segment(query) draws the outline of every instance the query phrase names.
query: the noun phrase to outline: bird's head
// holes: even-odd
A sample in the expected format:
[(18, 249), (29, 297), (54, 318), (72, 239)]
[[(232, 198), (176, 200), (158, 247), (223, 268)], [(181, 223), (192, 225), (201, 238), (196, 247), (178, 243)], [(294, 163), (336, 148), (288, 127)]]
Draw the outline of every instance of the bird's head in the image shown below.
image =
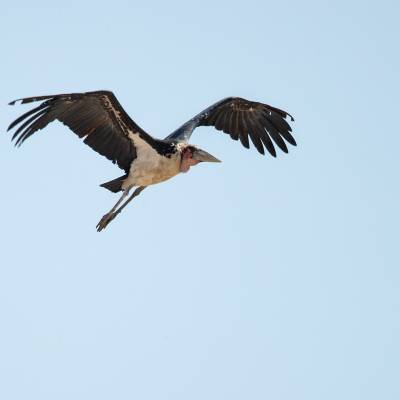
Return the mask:
[(180, 172), (185, 172), (189, 171), (190, 167), (196, 165), (201, 162), (222, 162), (207, 152), (193, 145), (185, 145), (180, 149), (181, 153), (181, 159)]

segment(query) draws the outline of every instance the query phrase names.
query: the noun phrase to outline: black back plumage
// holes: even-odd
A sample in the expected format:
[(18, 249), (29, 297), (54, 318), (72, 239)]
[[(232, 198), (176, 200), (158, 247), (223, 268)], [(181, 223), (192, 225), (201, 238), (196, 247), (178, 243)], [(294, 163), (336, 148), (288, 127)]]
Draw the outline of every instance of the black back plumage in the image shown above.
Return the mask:
[(159, 141), (150, 136), (134, 122), (124, 110), (112, 92), (108, 91), (96, 91), (94, 92), (63, 94), (25, 98), (16, 100), (9, 104), (13, 105), (20, 100), (21, 104), (39, 101), (44, 101), (39, 106), (29, 111), (18, 118), (9, 126), (8, 131), (20, 124), (13, 136), (16, 145), (21, 145), (27, 138), (53, 121), (58, 120), (67, 126), (81, 138), (84, 138), (84, 142), (97, 152), (117, 164), (128, 173), (132, 161), (136, 158), (136, 150), (132, 140), (128, 137), (129, 133), (136, 134), (151, 145)]
[(190, 120), (168, 137), (170, 139), (183, 140), (188, 141), (194, 129), (200, 126), (213, 126), (218, 130), (230, 135), (232, 139), (240, 141), (244, 147), (249, 148), (249, 137), (259, 153), (264, 154), (265, 147), (271, 155), (276, 156), (276, 152), (274, 144), (287, 154), (288, 149), (284, 140), (296, 147), (296, 141), (291, 134), (292, 129), (286, 120), (289, 116), (293, 122), (294, 118), (287, 112), (266, 104), (251, 101), (237, 97), (229, 97), (214, 104), (203, 111)]

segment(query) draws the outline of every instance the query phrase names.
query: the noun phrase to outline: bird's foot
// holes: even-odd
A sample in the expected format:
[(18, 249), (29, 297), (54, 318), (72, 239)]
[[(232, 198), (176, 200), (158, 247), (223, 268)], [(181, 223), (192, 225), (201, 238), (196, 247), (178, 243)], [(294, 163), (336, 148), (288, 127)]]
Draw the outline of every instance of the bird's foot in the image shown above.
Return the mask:
[(99, 222), (96, 227), (97, 231), (99, 232), (106, 228), (109, 223), (115, 218), (118, 213), (113, 212), (109, 212), (103, 216)]

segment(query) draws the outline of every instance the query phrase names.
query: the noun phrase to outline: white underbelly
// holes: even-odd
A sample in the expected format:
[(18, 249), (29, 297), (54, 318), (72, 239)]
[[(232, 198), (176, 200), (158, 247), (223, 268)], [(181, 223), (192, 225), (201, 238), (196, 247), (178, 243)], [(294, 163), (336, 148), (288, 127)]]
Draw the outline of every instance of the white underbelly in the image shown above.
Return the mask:
[(169, 158), (158, 156), (160, 157), (145, 160), (137, 158), (132, 163), (128, 178), (125, 181), (124, 186), (146, 186), (155, 184), (169, 179), (176, 175), (180, 172), (180, 162), (173, 157)]
[(172, 153), (170, 158), (161, 155), (138, 135), (131, 132), (128, 136), (134, 143), (137, 155), (136, 159), (132, 162), (128, 176), (123, 185), (124, 189), (131, 186), (146, 186), (155, 184), (166, 180), (176, 175), (180, 172), (180, 168), (181, 156), (179, 152)]

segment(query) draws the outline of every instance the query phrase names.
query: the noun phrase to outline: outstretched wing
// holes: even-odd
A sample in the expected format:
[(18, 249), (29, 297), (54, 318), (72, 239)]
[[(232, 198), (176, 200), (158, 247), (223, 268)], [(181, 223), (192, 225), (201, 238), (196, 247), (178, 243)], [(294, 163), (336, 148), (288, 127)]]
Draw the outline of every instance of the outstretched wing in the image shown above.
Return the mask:
[(8, 104), (13, 105), (19, 101), (23, 104), (38, 101), (43, 101), (39, 106), (29, 111), (18, 118), (8, 127), (8, 131), (20, 124), (12, 138), (19, 147), (25, 140), (37, 131), (43, 128), (56, 119), (66, 125), (81, 138), (84, 138), (84, 142), (97, 152), (117, 164), (128, 173), (132, 161), (136, 158), (136, 151), (133, 138), (138, 136), (148, 143), (152, 143), (154, 139), (138, 126), (126, 113), (112, 92), (108, 91), (96, 91), (94, 92), (63, 94), (25, 98), (16, 100)]
[(194, 129), (200, 126), (213, 126), (218, 130), (230, 135), (232, 139), (240, 141), (244, 147), (249, 148), (249, 135), (253, 144), (261, 154), (264, 154), (264, 147), (268, 150), (271, 155), (275, 157), (276, 153), (273, 142), (283, 151), (287, 154), (288, 150), (284, 139), (289, 143), (296, 146), (295, 140), (291, 134), (292, 129), (286, 120), (289, 116), (293, 122), (294, 118), (287, 112), (266, 104), (251, 101), (237, 97), (229, 97), (214, 104), (187, 122), (181, 127), (170, 135), (167, 139), (172, 139), (188, 141)]

